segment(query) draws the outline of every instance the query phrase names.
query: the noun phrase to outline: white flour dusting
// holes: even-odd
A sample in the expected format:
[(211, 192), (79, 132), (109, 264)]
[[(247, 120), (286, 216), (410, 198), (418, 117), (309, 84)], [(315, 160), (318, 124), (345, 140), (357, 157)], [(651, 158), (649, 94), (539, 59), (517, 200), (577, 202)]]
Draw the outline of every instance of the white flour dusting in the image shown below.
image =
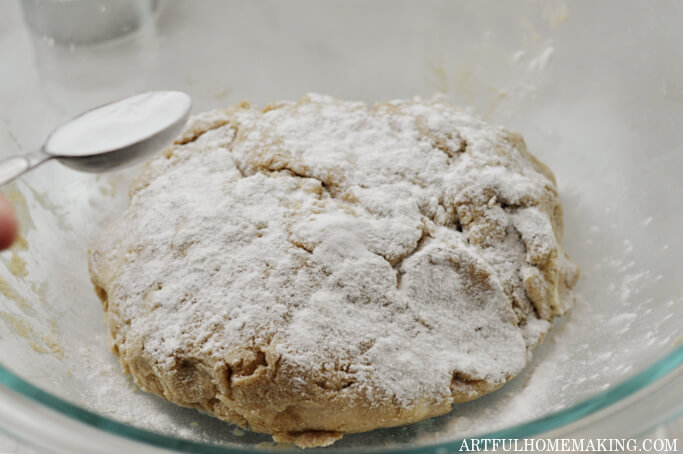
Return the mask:
[[(561, 230), (556, 191), (549, 171), (528, 154), (520, 136), (488, 124), (441, 101), (398, 101), (371, 107), (311, 94), (298, 103), (280, 103), (261, 110), (242, 107), (197, 117), (177, 146), (151, 162), (133, 187), (130, 208), (99, 240), (90, 257), (94, 282), (106, 291), (108, 323), (116, 350), (142, 386), (153, 391), (160, 385), (148, 381), (152, 372), (163, 385), (163, 396), (175, 400), (186, 391), (175, 381), (180, 361), (200, 361), (213, 371), (238, 352), (253, 348), (276, 355), (280, 370), (290, 370), (289, 387), (303, 395), (314, 378), (343, 396), (359, 396), (373, 404), (417, 408), (423, 401), (445, 403), (470, 399), (498, 387), (521, 370), (556, 316), (564, 314), (573, 300), (565, 292), (575, 283), (576, 273), (556, 237)], [(136, 372), (142, 360), (152, 365), (148, 373)]]
[(545, 70), (549, 63), (555, 51), (553, 45), (547, 45), (541, 52), (541, 53), (530, 61), (528, 65), (529, 70), (539, 72)]

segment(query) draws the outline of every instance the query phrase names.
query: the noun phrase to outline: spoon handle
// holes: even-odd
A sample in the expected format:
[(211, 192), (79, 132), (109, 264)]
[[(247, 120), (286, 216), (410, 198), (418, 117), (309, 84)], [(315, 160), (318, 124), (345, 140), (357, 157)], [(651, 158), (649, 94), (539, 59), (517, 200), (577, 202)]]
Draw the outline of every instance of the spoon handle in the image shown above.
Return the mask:
[(52, 156), (42, 151), (34, 152), (13, 156), (0, 161), (0, 186), (10, 182), (27, 171), (39, 165), (52, 157)]

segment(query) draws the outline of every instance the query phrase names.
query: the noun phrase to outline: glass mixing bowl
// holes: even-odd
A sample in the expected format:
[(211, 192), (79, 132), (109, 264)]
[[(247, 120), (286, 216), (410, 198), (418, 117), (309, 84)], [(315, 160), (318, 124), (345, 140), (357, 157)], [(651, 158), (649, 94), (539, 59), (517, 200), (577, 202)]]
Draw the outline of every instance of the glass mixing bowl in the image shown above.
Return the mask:
[[(34, 34), (24, 25), (20, 3), (6, 2), (0, 20), (0, 106), (0, 152), (7, 155), (36, 149), (55, 125), (89, 107), (146, 89), (181, 89), (193, 95), (196, 112), (248, 99), (258, 103), (297, 98), (310, 90), (368, 102), (441, 92), (490, 120), (522, 132), (531, 151), (555, 170), (565, 211), (565, 246), (582, 270), (576, 307), (554, 328), (523, 373), (496, 392), (470, 403), (455, 406), (450, 414), (413, 425), (347, 436), (327, 450), (453, 452), (463, 437), (543, 437), (634, 436), (680, 415), (683, 410), (683, 266), (682, 253), (683, 130), (683, 5), (679, 2), (636, 3), (612, 2), (382, 1), (266, 2), (236, 1), (162, 2), (138, 30), (115, 40), (90, 45), (62, 43)], [(66, 452), (146, 452), (165, 449), (195, 452), (249, 452), (272, 449), (271, 437), (246, 431), (138, 391), (108, 350), (100, 304), (90, 284), (86, 259), (88, 245), (105, 225), (121, 213), (127, 202), (127, 184), (138, 169), (94, 176), (81, 174), (51, 162), (3, 190), (14, 203), (21, 222), (21, 241), (0, 256), (0, 424), (3, 431), (39, 447)]]

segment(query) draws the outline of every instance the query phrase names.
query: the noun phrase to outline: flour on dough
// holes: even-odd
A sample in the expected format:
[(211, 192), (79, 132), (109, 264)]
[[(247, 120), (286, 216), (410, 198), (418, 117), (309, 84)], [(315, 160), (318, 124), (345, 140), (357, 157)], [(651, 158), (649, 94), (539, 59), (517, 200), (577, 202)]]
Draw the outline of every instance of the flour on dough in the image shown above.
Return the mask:
[(346, 433), (405, 424), (448, 412), (453, 403), (469, 401), (498, 388), (521, 371), (555, 319), (569, 309), (578, 271), (562, 247), (562, 212), (552, 172), (528, 152), (521, 136), (453, 107), (443, 99), (394, 101), (371, 106), (310, 93), (297, 102), (281, 102), (258, 108), (245, 103), (195, 116), (175, 144), (148, 163), (131, 188), (129, 209), (99, 237), (90, 252), (90, 273), (103, 306), (114, 352), (141, 388), (183, 406), (194, 407), (241, 426), (305, 446), (328, 445)]

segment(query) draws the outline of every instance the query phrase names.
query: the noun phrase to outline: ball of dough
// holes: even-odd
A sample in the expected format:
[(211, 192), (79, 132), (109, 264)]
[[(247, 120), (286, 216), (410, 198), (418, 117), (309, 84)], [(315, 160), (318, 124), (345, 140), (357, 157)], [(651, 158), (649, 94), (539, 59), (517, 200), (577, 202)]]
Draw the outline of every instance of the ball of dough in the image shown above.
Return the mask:
[(568, 311), (578, 272), (562, 248), (562, 212), (552, 172), (528, 152), (520, 135), (489, 124), (439, 99), (398, 101), (369, 105), (309, 94), (297, 102), (281, 102), (259, 109), (245, 103), (195, 116), (173, 146), (149, 161), (131, 188), (129, 209), (98, 238), (89, 253), (91, 278), (102, 301), (113, 351), (141, 388), (183, 406), (198, 408), (219, 418), (305, 447), (329, 444), (344, 434), (410, 423), (448, 412), (453, 403), (469, 401), (496, 389), (520, 372), (556, 317)]

